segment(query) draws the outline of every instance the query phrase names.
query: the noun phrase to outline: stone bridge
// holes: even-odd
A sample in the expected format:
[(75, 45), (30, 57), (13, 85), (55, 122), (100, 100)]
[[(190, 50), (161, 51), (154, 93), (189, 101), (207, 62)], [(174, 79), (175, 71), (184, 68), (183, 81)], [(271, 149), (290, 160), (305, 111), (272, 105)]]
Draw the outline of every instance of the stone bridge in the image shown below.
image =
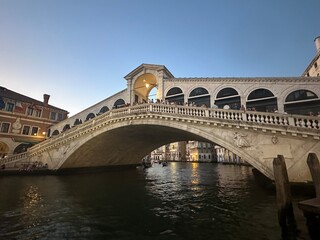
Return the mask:
[(91, 167), (127, 165), (134, 165), (140, 163), (141, 159), (153, 150), (165, 144), (173, 142), (191, 140), (214, 143), (223, 147), (238, 155), (269, 178), (273, 179), (272, 160), (279, 154), (285, 156), (290, 182), (303, 182), (310, 181), (311, 177), (306, 162), (308, 153), (313, 152), (320, 156), (320, 126), (319, 117), (250, 111), (197, 107), (150, 103), (116, 109), (111, 110), (72, 128), (28, 149), (28, 151), (19, 155), (12, 156), (1, 160), (0, 164), (12, 164), (23, 161), (34, 162), (39, 161), (47, 164), (49, 169), (56, 170)]

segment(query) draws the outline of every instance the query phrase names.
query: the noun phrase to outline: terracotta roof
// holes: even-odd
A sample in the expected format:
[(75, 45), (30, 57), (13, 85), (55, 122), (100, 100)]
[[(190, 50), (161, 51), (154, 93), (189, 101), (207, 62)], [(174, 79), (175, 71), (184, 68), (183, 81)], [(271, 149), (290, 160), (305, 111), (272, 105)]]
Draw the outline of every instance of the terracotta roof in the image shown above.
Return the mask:
[[(40, 106), (45, 106), (44, 102), (42, 101), (37, 100), (21, 94), (8, 89), (4, 87), (0, 86), (0, 98), (2, 97), (12, 99), (12, 100), (24, 102), (37, 105)], [(51, 107), (50, 108), (63, 111), (67, 112), (69, 112), (65, 110), (48, 104), (47, 107)]]

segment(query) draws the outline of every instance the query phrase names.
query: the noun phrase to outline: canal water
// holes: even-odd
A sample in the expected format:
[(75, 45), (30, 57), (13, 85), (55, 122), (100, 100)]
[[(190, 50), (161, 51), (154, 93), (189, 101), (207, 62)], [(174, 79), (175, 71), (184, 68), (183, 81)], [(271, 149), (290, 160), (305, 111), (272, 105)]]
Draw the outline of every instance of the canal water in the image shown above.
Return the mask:
[[(251, 167), (202, 163), (176, 163), (172, 162), (167, 167), (157, 164), (147, 169), (138, 168), (134, 169), (118, 170), (96, 173), (77, 174), (58, 176), (0, 176), (0, 239), (131, 239), (180, 239), (255, 240), (272, 240), (283, 239), (277, 220), (276, 197), (274, 192), (265, 189), (258, 185), (254, 178)], [(304, 224), (303, 218), (297, 209), (298, 224), (303, 228)], [(301, 200), (295, 197), (294, 201)]]

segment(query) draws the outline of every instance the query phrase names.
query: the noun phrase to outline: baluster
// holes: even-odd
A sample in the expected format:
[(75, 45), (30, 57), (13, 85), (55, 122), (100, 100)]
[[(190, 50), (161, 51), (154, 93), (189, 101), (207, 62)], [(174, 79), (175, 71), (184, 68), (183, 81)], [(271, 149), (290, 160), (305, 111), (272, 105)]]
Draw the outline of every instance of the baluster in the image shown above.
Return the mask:
[(224, 118), (222, 119), (227, 119), (227, 114), (228, 113), (224, 112), (222, 117)]
[(269, 116), (269, 120), (270, 124), (275, 124), (275, 116)]
[(256, 115), (255, 118), (256, 118), (256, 122), (260, 123), (261, 121), (260, 115)]
[(250, 122), (252, 121), (252, 117), (251, 116), (253, 115), (249, 114), (247, 116), (247, 121), (251, 121)]
[(309, 119), (311, 120), (306, 120), (307, 122), (306, 126), (308, 127), (306, 128), (312, 128), (311, 125), (311, 121), (313, 120)]
[(316, 120), (313, 120), (312, 124), (312, 128), (316, 129), (317, 127), (317, 125)]

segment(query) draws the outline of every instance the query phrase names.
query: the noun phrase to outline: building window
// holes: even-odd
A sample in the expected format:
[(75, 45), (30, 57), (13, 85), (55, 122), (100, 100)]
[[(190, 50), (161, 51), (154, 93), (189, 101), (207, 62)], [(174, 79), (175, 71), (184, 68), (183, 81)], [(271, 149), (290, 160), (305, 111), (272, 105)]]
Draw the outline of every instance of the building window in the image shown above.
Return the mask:
[(315, 62), (314, 65), (315, 68), (319, 67), (318, 66), (317, 62)]
[(14, 104), (12, 103), (6, 103), (6, 105), (5, 110), (11, 112), (13, 112), (14, 108)]
[(31, 135), (36, 136), (38, 135), (38, 127), (32, 127)]
[(63, 120), (63, 116), (62, 113), (58, 113), (58, 121), (62, 121)]
[(41, 112), (43, 112), (39, 109), (36, 109), (35, 112), (35, 116), (37, 117), (41, 117)]
[(1, 132), (6, 133), (10, 132), (9, 131), (10, 125), (10, 123), (6, 123), (4, 121), (1, 125), (1, 130), (0, 128)]
[(28, 116), (32, 116), (33, 114), (33, 108), (32, 107), (28, 107), (27, 110), (27, 114)]
[(51, 112), (50, 115), (50, 120), (56, 120), (56, 112)]
[(23, 135), (29, 135), (30, 130), (30, 126), (24, 126), (22, 132)]

